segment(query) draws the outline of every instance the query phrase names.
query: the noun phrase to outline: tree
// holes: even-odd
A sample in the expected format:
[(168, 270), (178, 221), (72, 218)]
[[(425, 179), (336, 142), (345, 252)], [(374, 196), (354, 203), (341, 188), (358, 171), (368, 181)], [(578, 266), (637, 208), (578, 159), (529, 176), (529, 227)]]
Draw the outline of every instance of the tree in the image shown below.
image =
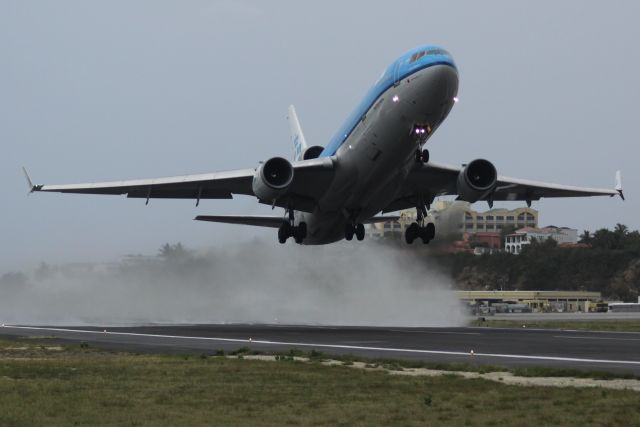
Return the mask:
[(591, 244), (592, 240), (592, 236), (589, 230), (584, 230), (582, 234), (579, 237), (579, 243), (590, 244)]

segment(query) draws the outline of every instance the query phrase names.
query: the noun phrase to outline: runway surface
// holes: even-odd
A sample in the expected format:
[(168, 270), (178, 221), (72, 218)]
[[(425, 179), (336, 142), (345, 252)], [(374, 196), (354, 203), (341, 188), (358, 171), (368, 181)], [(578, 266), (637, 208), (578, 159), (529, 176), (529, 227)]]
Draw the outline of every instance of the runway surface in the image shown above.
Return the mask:
[(118, 327), (69, 327), (0, 326), (0, 336), (22, 336), (53, 337), (59, 340), (77, 342), (84, 341), (96, 346), (130, 351), (176, 353), (183, 352), (213, 352), (218, 349), (230, 351), (247, 346), (254, 350), (280, 352), (294, 348), (306, 351), (317, 350), (329, 354), (351, 354), (375, 358), (413, 359), (431, 362), (488, 364), (513, 367), (524, 366), (543, 366), (640, 373), (640, 333), (618, 332), (594, 332), (559, 330), (483, 328), (421, 328), (260, 325), (227, 324), (223, 325), (161, 325)]

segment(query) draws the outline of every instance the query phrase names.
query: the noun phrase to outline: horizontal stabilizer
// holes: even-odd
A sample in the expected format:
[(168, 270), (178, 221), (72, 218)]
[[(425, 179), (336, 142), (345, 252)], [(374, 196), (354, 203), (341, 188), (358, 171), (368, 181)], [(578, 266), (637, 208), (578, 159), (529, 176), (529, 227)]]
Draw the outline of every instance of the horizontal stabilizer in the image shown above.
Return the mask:
[(284, 218), (275, 216), (237, 216), (197, 216), (194, 220), (223, 223), (247, 225), (276, 228), (278, 228), (284, 223)]
[(362, 223), (365, 224), (381, 223), (399, 220), (400, 216), (376, 216), (378, 217), (373, 217), (363, 221)]

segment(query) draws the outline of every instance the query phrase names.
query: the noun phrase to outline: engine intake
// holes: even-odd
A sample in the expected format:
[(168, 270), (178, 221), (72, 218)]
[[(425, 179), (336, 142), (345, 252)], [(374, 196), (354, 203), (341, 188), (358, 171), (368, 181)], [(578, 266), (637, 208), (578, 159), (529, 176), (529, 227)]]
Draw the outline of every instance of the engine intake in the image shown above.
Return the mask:
[(495, 166), (487, 160), (481, 159), (476, 159), (468, 164), (461, 170), (457, 180), (457, 191), (460, 200), (466, 201), (472, 203), (482, 199), (494, 191), (497, 181), (497, 172)]
[(302, 160), (306, 160), (318, 158), (324, 149), (324, 147), (320, 146), (312, 146), (307, 148), (306, 148), (301, 156)]
[(255, 195), (261, 200), (271, 202), (275, 200), (287, 191), (287, 189), (293, 180), (294, 170), (290, 162), (283, 158), (279, 157), (274, 157), (261, 164), (255, 173), (252, 184), (252, 189)]

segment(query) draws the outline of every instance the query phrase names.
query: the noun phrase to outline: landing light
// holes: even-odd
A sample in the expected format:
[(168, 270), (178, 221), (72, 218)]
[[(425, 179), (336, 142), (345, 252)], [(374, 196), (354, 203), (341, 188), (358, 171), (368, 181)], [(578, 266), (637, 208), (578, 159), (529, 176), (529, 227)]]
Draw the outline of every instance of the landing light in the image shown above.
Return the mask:
[(456, 104), (459, 100), (459, 99), (456, 95), (456, 97), (453, 97), (454, 104), (455, 102)]
[(399, 101), (399, 99), (398, 95), (394, 95), (392, 99), (392, 100), (394, 103)]

